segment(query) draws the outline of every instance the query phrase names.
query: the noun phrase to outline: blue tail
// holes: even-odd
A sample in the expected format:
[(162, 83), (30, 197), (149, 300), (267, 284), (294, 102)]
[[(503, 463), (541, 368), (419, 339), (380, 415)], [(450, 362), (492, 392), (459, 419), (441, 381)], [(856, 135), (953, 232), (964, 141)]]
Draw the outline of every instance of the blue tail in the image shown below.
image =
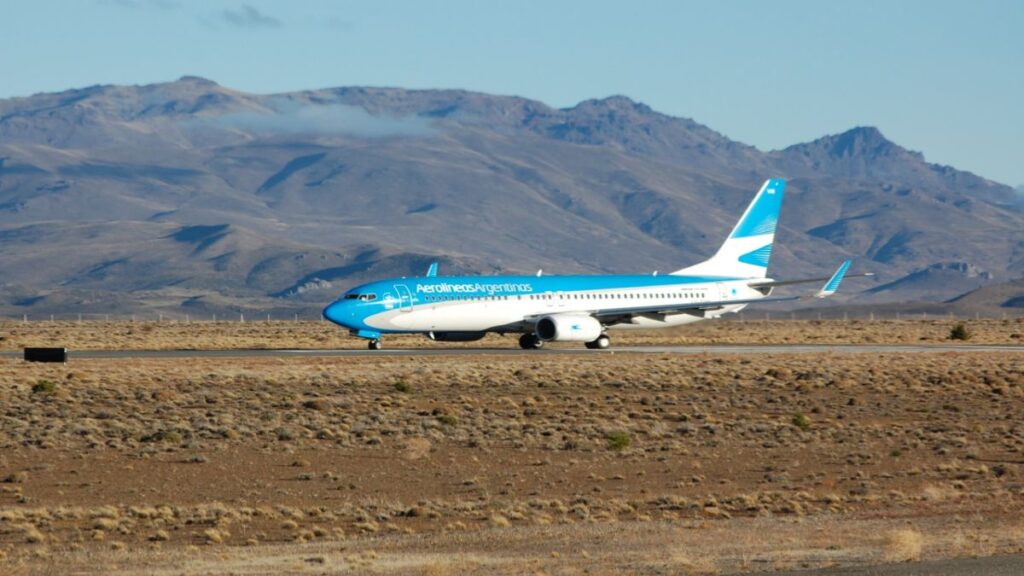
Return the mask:
[(769, 262), (785, 189), (785, 181), (781, 179), (771, 179), (766, 181), (718, 251), (710, 260), (672, 273), (678, 275), (703, 275), (727, 277), (756, 278), (766, 278)]

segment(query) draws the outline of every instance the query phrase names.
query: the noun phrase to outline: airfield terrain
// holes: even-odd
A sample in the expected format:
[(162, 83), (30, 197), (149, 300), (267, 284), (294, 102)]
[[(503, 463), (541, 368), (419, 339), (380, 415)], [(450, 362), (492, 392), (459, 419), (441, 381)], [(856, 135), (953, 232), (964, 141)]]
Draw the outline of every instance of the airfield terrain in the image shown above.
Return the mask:
[[(484, 349), (472, 355), (74, 359), (67, 365), (29, 364), (10, 356), (0, 357), (0, 573), (163, 574), (194, 573), (328, 573), (439, 574), (488, 573), (731, 573), (1024, 553), (1024, 348), (998, 351), (748, 353), (687, 355), (653, 352), (501, 355), (486, 349), (515, 347), (514, 339), (496, 337), (463, 345)], [(68, 345), (72, 350), (137, 349), (341, 348), (363, 345), (324, 323), (30, 323), (0, 322), (0, 351), (31, 345)], [(848, 343), (947, 345), (950, 320), (893, 322), (721, 322), (667, 332), (613, 333), (615, 345)], [(1024, 320), (966, 322), (973, 343), (1021, 345)], [(421, 338), (388, 338), (389, 347), (445, 347)]]

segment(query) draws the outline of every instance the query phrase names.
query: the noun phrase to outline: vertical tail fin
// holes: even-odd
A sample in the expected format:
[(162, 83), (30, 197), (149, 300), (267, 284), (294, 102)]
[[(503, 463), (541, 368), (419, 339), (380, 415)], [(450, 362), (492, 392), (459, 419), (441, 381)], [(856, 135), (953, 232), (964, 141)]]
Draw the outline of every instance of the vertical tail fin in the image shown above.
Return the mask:
[(781, 179), (770, 179), (765, 182), (724, 243), (713, 257), (701, 263), (673, 272), (674, 275), (700, 275), (751, 278), (762, 278), (766, 276), (780, 210), (785, 188), (785, 181)]

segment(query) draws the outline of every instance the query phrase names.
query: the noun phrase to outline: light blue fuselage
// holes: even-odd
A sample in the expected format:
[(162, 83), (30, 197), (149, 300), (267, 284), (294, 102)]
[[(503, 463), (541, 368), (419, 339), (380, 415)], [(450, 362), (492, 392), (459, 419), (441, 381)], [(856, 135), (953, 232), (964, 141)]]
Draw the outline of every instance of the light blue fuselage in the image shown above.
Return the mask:
[[(376, 338), (385, 333), (474, 332), (530, 332), (533, 326), (531, 319), (544, 315), (577, 313), (598, 316), (611, 312), (644, 307), (673, 306), (704, 301), (742, 300), (765, 295), (749, 287), (746, 279), (729, 277), (653, 275), (581, 275), (577, 276), (493, 276), (404, 278), (380, 281), (357, 286), (327, 307), (323, 313), (328, 320), (347, 328), (354, 334), (366, 338)], [(745, 304), (719, 308), (713, 312), (701, 311), (687, 314), (630, 316), (620, 322), (608, 323), (610, 328), (662, 327), (683, 324), (737, 310)]]

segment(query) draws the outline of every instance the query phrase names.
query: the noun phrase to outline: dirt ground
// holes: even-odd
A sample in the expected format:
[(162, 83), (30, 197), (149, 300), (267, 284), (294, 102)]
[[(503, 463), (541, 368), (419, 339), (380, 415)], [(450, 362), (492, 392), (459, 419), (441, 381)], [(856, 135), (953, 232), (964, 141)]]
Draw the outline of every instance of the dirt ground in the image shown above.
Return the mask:
[[(1024, 551), (1024, 352), (680, 356), (657, 354), (411, 357), (79, 360), (66, 365), (41, 365), (0, 358), (0, 574), (382, 573), (389, 574), (591, 573), (711, 574), (1009, 553)], [(993, 321), (992, 334), (970, 323), (977, 342), (1013, 342), (1022, 325)], [(906, 327), (909, 335), (948, 332), (948, 322)], [(749, 337), (780, 337), (777, 330), (736, 323)], [(865, 324), (864, 333), (892, 336), (897, 330)], [(45, 336), (9, 332), (7, 342)], [(77, 327), (57, 325), (69, 336)]]
[[(129, 350), (152, 349), (208, 349), (365, 348), (366, 341), (348, 335), (347, 331), (327, 322), (300, 321), (196, 322), (168, 321), (161, 322), (43, 321), (22, 322), (0, 319), (0, 350), (18, 350), (27, 346), (55, 346), (78, 350), (113, 349)], [(610, 330), (614, 346), (645, 345), (726, 344), (918, 344), (949, 343), (950, 329), (961, 322), (967, 329), (970, 338), (960, 342), (970, 344), (1024, 344), (1024, 318), (961, 320), (945, 318), (902, 320), (757, 320), (741, 321), (733, 317), (729, 320), (712, 320), (672, 329), (646, 331)], [(449, 348), (453, 347), (492, 348), (517, 348), (517, 337), (491, 335), (481, 341), (465, 343), (433, 342), (421, 335), (386, 335), (384, 341), (387, 348)], [(552, 345), (564, 348), (583, 348), (578, 342)]]

